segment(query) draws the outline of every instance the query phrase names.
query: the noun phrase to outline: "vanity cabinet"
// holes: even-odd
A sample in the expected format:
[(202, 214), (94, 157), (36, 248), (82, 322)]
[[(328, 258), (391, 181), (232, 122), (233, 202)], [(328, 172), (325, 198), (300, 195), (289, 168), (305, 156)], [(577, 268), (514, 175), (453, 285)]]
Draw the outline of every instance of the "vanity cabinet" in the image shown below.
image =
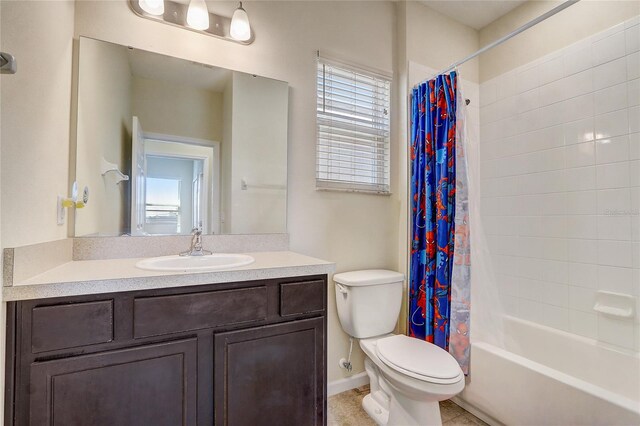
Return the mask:
[(5, 411), (5, 425), (48, 425), (81, 426), (144, 425), (326, 425), (326, 275), (280, 279), (12, 302), (8, 303)]
[(197, 339), (186, 339), (178, 341), (156, 344), (34, 363), (31, 367), (30, 380), (30, 425), (149, 425), (166, 426), (196, 423)]
[(320, 317), (259, 328), (222, 333), (215, 336), (215, 371), (219, 373), (215, 377), (215, 416), (222, 425), (275, 425), (284, 426), (315, 425), (323, 417), (324, 397), (323, 392), (324, 370), (322, 346), (324, 324)]

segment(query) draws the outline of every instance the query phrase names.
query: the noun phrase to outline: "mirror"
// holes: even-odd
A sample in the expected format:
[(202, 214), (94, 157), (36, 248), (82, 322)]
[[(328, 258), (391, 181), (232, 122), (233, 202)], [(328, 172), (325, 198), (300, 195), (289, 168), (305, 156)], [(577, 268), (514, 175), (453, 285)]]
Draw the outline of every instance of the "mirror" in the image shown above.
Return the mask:
[(89, 199), (85, 206), (75, 211), (75, 236), (153, 235), (190, 234), (193, 228), (200, 227), (205, 234), (286, 233), (288, 83), (162, 55), (88, 38), (81, 37), (79, 43), (79, 61), (77, 103), (77, 137), (75, 180), (80, 188), (89, 187)]

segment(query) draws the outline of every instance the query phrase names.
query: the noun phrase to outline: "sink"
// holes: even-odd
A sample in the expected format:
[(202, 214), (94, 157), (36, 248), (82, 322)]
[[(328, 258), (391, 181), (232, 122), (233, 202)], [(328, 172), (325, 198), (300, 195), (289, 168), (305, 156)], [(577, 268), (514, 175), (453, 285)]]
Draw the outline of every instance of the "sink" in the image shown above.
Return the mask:
[(144, 259), (136, 263), (137, 268), (146, 270), (167, 271), (198, 272), (214, 271), (235, 268), (253, 263), (255, 259), (251, 256), (243, 254), (235, 254), (215, 253), (210, 255), (196, 256), (180, 256), (176, 255), (159, 257)]

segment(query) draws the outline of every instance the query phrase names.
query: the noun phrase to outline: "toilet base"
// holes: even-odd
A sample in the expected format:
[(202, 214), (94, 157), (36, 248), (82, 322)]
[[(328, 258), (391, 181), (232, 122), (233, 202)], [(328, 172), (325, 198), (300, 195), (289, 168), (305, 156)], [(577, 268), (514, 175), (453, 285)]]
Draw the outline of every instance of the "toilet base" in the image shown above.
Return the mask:
[(364, 398), (362, 402), (362, 406), (366, 413), (375, 421), (377, 425), (381, 426), (385, 426), (388, 424), (389, 416), (389, 411), (381, 405), (375, 401), (371, 394), (367, 394)]
[(438, 401), (418, 401), (410, 399), (398, 395), (391, 400), (390, 414), (388, 424), (388, 426), (441, 426), (442, 424), (440, 409)]
[[(402, 404), (393, 398), (390, 402), (393, 414), (390, 418), (390, 410), (380, 405), (370, 393), (363, 398), (362, 406), (366, 413), (375, 421), (378, 426), (407, 426), (411, 425), (432, 426), (442, 426), (440, 409), (438, 402), (432, 402), (428, 403), (408, 400), (404, 400)], [(417, 414), (418, 421), (412, 416), (408, 416), (409, 411), (415, 416)], [(406, 407), (406, 405), (416, 405), (413, 407)]]
[(439, 398), (433, 400), (417, 399), (410, 398), (395, 389), (387, 382), (371, 359), (365, 358), (365, 369), (370, 379), (370, 393), (363, 398), (362, 406), (366, 413), (380, 426), (442, 426)]

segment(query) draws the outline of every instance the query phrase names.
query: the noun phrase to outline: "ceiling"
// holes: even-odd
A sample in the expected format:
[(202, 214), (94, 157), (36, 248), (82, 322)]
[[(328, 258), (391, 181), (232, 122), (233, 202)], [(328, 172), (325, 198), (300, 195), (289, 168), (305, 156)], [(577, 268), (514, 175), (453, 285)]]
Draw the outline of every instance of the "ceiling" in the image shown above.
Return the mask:
[(451, 18), (461, 23), (478, 30), (484, 27), (527, 1), (528, 0), (425, 0), (421, 0), (422, 3)]

